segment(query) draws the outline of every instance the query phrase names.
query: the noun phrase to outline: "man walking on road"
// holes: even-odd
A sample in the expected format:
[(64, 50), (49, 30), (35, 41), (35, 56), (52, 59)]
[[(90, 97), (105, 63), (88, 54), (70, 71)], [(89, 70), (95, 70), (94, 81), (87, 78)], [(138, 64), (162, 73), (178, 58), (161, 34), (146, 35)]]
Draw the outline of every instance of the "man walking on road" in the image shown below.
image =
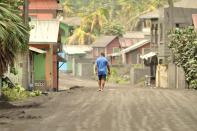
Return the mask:
[(108, 71), (108, 75), (110, 75), (110, 68), (109, 63), (107, 59), (108, 58), (106, 58), (104, 53), (101, 53), (100, 57), (98, 57), (95, 64), (96, 64), (95, 69), (95, 71), (98, 76), (98, 80), (99, 90), (97, 91), (103, 91), (105, 84), (107, 73), (107, 69)]

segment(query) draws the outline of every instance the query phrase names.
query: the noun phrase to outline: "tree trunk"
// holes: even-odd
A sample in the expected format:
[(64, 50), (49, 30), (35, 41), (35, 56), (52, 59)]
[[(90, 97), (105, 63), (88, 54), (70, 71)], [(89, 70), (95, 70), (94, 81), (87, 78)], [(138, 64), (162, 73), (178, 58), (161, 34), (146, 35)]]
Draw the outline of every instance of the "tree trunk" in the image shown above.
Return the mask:
[(2, 85), (2, 76), (0, 74), (0, 99), (2, 95), (2, 93), (1, 95)]
[[(29, 68), (28, 64), (29, 50), (28, 48), (27, 51), (24, 55), (23, 53), (24, 56), (22, 56), (23, 58), (23, 65), (22, 80), (22, 85), (24, 88), (28, 88), (29, 81), (28, 76), (29, 78), (28, 74), (29, 74), (28, 72)], [(29, 20), (28, 16), (29, 12), (28, 10), (29, 4), (29, 0), (24, 0), (23, 11), (24, 11), (23, 14), (24, 24), (27, 25), (28, 25), (29, 21), (28, 18)]]

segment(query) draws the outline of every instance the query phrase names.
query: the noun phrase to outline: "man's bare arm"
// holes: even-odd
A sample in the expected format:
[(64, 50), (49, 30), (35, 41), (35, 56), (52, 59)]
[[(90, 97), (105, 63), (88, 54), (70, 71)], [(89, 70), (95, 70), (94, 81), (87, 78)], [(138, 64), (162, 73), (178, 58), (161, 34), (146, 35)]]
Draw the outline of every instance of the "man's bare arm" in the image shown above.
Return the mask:
[(96, 66), (95, 64), (95, 73), (98, 74), (97, 64)]
[(111, 74), (110, 69), (109, 63), (108, 65), (107, 63), (108, 75), (110, 75)]

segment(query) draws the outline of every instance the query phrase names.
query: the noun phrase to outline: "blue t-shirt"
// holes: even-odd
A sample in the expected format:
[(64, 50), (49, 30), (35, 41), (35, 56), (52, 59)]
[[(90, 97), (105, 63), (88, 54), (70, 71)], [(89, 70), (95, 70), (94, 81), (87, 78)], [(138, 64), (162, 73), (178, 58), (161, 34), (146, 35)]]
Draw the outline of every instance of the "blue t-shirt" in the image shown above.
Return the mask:
[(108, 60), (104, 57), (102, 56), (98, 58), (97, 57), (96, 64), (98, 72), (98, 75), (106, 75), (107, 73), (107, 68)]

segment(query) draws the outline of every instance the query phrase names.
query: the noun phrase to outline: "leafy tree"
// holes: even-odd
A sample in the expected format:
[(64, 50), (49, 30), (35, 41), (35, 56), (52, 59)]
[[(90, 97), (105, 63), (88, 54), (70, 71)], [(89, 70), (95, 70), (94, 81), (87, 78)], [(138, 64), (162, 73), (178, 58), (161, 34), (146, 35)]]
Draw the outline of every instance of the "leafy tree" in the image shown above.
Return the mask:
[(174, 55), (175, 64), (183, 68), (185, 72), (186, 80), (189, 85), (190, 89), (191, 88), (197, 89), (197, 31), (192, 27), (187, 27), (189, 28), (181, 29), (176, 29), (172, 31), (171, 32), (169, 36), (170, 40), (169, 47), (172, 51)]
[(102, 28), (102, 33), (106, 35), (113, 35), (122, 36), (124, 33), (124, 27), (120, 24), (117, 22), (106, 22), (104, 25), (103, 30)]
[(105, 22), (107, 22), (108, 15), (108, 11), (106, 9), (100, 8), (102, 9), (99, 9), (95, 12), (91, 13), (91, 14), (84, 17), (83, 19), (80, 27), (76, 29), (72, 36), (69, 39), (69, 44), (91, 44), (94, 40), (95, 36), (101, 35), (100, 34), (102, 29)]
[[(0, 76), (2, 76), (7, 70), (9, 65), (12, 65), (14, 62), (15, 57), (18, 52), (25, 51), (27, 48), (29, 33), (28, 27), (25, 26), (21, 17), (19, 14), (20, 14), (19, 10), (17, 10), (17, 5), (20, 5), (20, 1), (16, 1), (14, 2), (10, 0), (11, 1), (1, 1), (0, 6), (0, 13), (1, 11), (0, 18)], [(14, 6), (13, 6), (9, 4), (14, 4)]]
[(89, 32), (85, 32), (84, 29), (83, 31), (81, 27), (76, 29), (71, 37), (69, 37), (68, 44), (77, 45), (87, 45), (93, 43), (94, 39), (95, 41), (95, 36)]
[(64, 15), (65, 17), (70, 16), (74, 13), (73, 5), (72, 4), (70, 0), (65, 0), (67, 1), (64, 1), (63, 5), (62, 3), (63, 7)]
[(125, 29), (129, 31), (133, 29), (136, 25), (138, 21), (137, 20), (139, 16), (143, 14), (151, 11), (163, 5), (168, 3), (168, 1), (166, 0), (71, 0), (61, 0), (64, 1), (70, 1), (74, 11), (73, 15), (87, 16), (88, 15), (92, 13), (97, 11), (98, 9), (103, 8), (108, 10), (109, 16), (108, 21), (112, 22), (115, 21), (120, 21), (120, 22), (124, 27), (125, 25)]

